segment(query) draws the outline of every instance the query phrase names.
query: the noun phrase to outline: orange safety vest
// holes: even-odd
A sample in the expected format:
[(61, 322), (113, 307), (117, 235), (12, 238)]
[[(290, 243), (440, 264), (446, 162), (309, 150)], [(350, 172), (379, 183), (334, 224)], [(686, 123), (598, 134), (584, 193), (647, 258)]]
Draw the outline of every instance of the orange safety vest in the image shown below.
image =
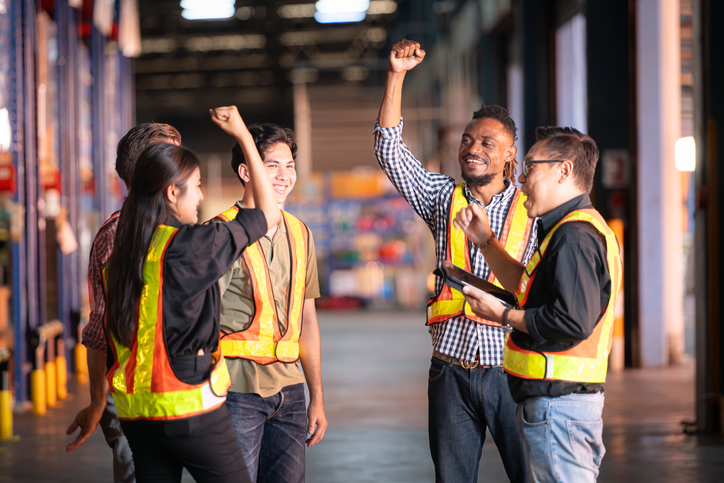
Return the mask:
[[(241, 256), (250, 276), (254, 306), (254, 311), (251, 322), (244, 330), (228, 333), (222, 331), (220, 344), (226, 357), (248, 359), (260, 364), (285, 363), (296, 362), (299, 358), (299, 339), (302, 327), (302, 315), (305, 298), (309, 235), (308, 229), (302, 221), (282, 210), (286, 226), (291, 259), (290, 268), (290, 284), (287, 294), (287, 327), (283, 331), (279, 321), (268, 265), (258, 241), (247, 247)], [(235, 218), (240, 208), (235, 205), (213, 219), (217, 221), (229, 221)]]
[(527, 266), (516, 292), (520, 305), (524, 306), (536, 275), (536, 268), (543, 256), (554, 233), (562, 224), (575, 221), (589, 223), (605, 237), (607, 254), (607, 264), (611, 280), (611, 295), (605, 310), (590, 336), (573, 347), (562, 352), (539, 352), (522, 349), (515, 344), (512, 337), (508, 337), (504, 349), (503, 361), (505, 371), (517, 377), (528, 379), (558, 380), (585, 383), (602, 383), (606, 381), (607, 364), (611, 346), (616, 304), (622, 284), (622, 265), (619, 245), (615, 236), (596, 209), (584, 209), (571, 212), (558, 222), (547, 235)]
[[(533, 220), (528, 217), (527, 212), (523, 205), (526, 197), (517, 188), (498, 240), (505, 248), (506, 252), (519, 261), (523, 259), (531, 231)], [(500, 326), (500, 323), (481, 318), (474, 313), (461, 292), (444, 284), (441, 293), (429, 302), (427, 308), (427, 324), (439, 323), (454, 317), (462, 315), (471, 320), (487, 325)], [(453, 193), (449, 215), (446, 260), (471, 272), (470, 251), (467, 237), (462, 230), (454, 227), (453, 219), (461, 209), (469, 205), (464, 193), (465, 183), (458, 183)], [(503, 289), (502, 285), (491, 271), (487, 280)]]
[[(179, 228), (159, 224), (154, 232), (143, 269), (144, 285), (137, 309), (137, 326), (132, 347), (125, 346), (109, 332), (110, 344), (115, 360), (106, 375), (120, 420), (170, 420), (188, 417), (211, 411), (224, 403), (230, 383), (230, 378), (224, 358), (218, 350), (214, 355), (214, 365), (208, 381), (198, 384), (187, 384), (177, 378), (171, 366), (163, 332), (162, 290), (165, 252)], [(104, 271), (104, 279), (109, 275)]]

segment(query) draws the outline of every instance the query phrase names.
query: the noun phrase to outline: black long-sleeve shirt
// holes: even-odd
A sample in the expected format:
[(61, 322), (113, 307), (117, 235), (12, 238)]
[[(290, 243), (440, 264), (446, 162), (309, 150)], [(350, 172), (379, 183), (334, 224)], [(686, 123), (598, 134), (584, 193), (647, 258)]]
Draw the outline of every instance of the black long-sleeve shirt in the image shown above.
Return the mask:
[[(603, 314), (611, 294), (611, 280), (607, 264), (605, 239), (591, 224), (584, 222), (568, 222), (559, 227), (553, 235), (545, 252), (536, 269), (537, 273), (528, 288), (529, 293), (525, 306), (525, 321), (528, 334), (518, 331), (511, 334), (515, 343), (523, 349), (534, 351), (560, 352), (569, 349), (589, 337)], [(524, 379), (508, 374), (508, 381), (513, 398), (517, 403), (531, 397), (549, 396), (556, 397), (572, 393), (594, 393), (602, 390), (602, 384)], [(593, 208), (589, 196), (583, 194), (558, 207), (539, 218), (537, 235), (540, 246), (545, 237), (563, 217), (575, 210)]]
[[(248, 209), (240, 213), (234, 222), (203, 225), (182, 225), (174, 218), (167, 224), (180, 228), (166, 251), (163, 270), (163, 320), (165, 341), (173, 370), (180, 379), (188, 383), (199, 383), (206, 379), (211, 368), (211, 353), (217, 349), (219, 340), (220, 296), (218, 281), (230, 268), (246, 247), (263, 236), (267, 230), (267, 223), (262, 211), (258, 209)], [(198, 356), (199, 349), (203, 349), (204, 355)]]

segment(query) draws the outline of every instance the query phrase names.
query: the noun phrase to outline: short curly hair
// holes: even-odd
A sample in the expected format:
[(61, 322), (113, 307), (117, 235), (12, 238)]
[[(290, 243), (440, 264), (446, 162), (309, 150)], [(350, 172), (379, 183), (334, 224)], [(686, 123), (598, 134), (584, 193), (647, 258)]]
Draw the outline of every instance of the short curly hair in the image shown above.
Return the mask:
[[(483, 104), (480, 109), (474, 112), (473, 115), (472, 120), (487, 118), (495, 120), (501, 123), (508, 134), (512, 137), (514, 142), (517, 138), (517, 128), (514, 121), (510, 116), (509, 111), (504, 107), (497, 105), (487, 105)], [(515, 179), (517, 172), (517, 168), (515, 160), (514, 158), (513, 161), (506, 163), (504, 170), (504, 175), (511, 179)]]
[[(268, 123), (262, 124), (253, 124), (248, 127), (258, 151), (263, 160), (266, 153), (272, 145), (280, 143), (286, 144), (290, 148), (293, 159), (296, 159), (297, 151), (297, 145), (294, 133), (291, 129)], [(231, 166), (243, 186), (245, 181), (238, 175), (238, 169), (241, 164), (246, 164), (246, 159), (240, 146), (237, 142), (232, 148)]]
[(594, 140), (589, 136), (571, 127), (541, 127), (536, 128), (536, 137), (539, 142), (546, 141), (544, 148), (546, 153), (557, 159), (570, 160), (573, 164), (574, 177), (579, 187), (590, 193), (593, 185), (595, 169), (599, 158), (599, 150)]

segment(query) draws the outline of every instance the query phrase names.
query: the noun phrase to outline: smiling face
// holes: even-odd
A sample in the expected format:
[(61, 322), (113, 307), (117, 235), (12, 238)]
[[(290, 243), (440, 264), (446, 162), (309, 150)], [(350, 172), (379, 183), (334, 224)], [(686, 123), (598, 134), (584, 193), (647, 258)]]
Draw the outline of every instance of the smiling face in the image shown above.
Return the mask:
[[(559, 181), (561, 177), (561, 162), (556, 163), (540, 163), (532, 164), (527, 167), (528, 175), (521, 174), (518, 179), (521, 186), (521, 191), (528, 197), (524, 204), (530, 218), (542, 216), (558, 206), (560, 202), (559, 198), (561, 187)], [(523, 163), (534, 160), (539, 161), (557, 159), (545, 151), (547, 141), (539, 141), (528, 152)]]
[(459, 161), (463, 178), (468, 185), (481, 187), (487, 185), (496, 180), (502, 183), (504, 169), (506, 162), (515, 157), (514, 140), (511, 135), (499, 121), (489, 118), (479, 118), (470, 122), (463, 133), (459, 150)]
[(204, 198), (201, 188), (201, 180), (200, 171), (197, 166), (185, 183), (185, 191), (182, 195), (180, 189), (176, 187), (172, 187), (171, 194), (175, 197), (170, 200), (177, 217), (183, 224), (196, 224), (198, 221), (198, 207), (200, 203)]
[(284, 202), (296, 183), (297, 177), (295, 162), (290, 147), (284, 143), (277, 143), (270, 146), (263, 154), (263, 163), (270, 177), (276, 196), (277, 201), (280, 205)]

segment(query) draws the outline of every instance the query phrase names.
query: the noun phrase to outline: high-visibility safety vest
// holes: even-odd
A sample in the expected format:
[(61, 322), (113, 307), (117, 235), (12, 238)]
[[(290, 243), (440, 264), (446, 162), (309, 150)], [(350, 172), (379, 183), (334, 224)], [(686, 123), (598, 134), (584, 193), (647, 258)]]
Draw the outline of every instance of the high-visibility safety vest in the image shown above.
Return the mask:
[(547, 235), (528, 264), (521, 279), (516, 295), (521, 306), (524, 307), (536, 276), (536, 268), (543, 257), (553, 235), (560, 226), (569, 222), (585, 222), (590, 224), (605, 237), (608, 267), (611, 280), (611, 294), (605, 310), (590, 336), (573, 347), (562, 352), (539, 352), (522, 349), (514, 343), (513, 337), (508, 336), (504, 350), (503, 360), (505, 371), (517, 377), (528, 379), (558, 380), (585, 383), (603, 383), (606, 379), (608, 359), (611, 346), (616, 304), (622, 284), (622, 265), (619, 245), (615, 236), (599, 213), (594, 208), (572, 211), (556, 224)]
[[(286, 294), (287, 320), (286, 327), (283, 331), (279, 321), (268, 265), (260, 244), (256, 242), (246, 248), (241, 257), (249, 273), (254, 305), (254, 312), (250, 324), (244, 330), (228, 333), (221, 331), (221, 348), (226, 357), (247, 359), (263, 365), (281, 362), (288, 363), (299, 360), (299, 339), (302, 327), (302, 315), (305, 298), (309, 235), (308, 228), (301, 220), (282, 210), (282, 214), (287, 228), (287, 237), (290, 250), (290, 285)], [(229, 221), (235, 218), (240, 209), (236, 205), (217, 216), (214, 221)]]
[[(499, 236), (499, 240), (508, 254), (520, 261), (524, 257), (533, 222), (527, 215), (527, 211), (523, 205), (526, 198), (520, 190), (516, 190), (503, 227)], [(500, 323), (484, 319), (475, 314), (461, 292), (444, 284), (441, 293), (429, 302), (427, 308), (427, 324), (439, 323), (454, 317), (462, 315), (471, 320), (487, 325), (500, 326)], [(464, 183), (458, 183), (453, 193), (449, 215), (446, 260), (471, 272), (470, 251), (468, 240), (464, 232), (453, 225), (453, 220), (460, 210), (468, 206)], [(504, 288), (491, 271), (487, 280), (499, 287)]]
[[(187, 384), (178, 379), (172, 369), (163, 333), (162, 298), (164, 262), (165, 252), (179, 228), (163, 225), (159, 225), (154, 231), (143, 269), (144, 284), (137, 308), (137, 326), (132, 347), (127, 347), (108, 331), (111, 349), (116, 359), (106, 375), (120, 420), (170, 420), (188, 417), (208, 412), (219, 407), (224, 403), (230, 383), (230, 378), (226, 363), (219, 349), (214, 355), (214, 365), (208, 380), (199, 384)], [(110, 276), (104, 269), (104, 277)]]

